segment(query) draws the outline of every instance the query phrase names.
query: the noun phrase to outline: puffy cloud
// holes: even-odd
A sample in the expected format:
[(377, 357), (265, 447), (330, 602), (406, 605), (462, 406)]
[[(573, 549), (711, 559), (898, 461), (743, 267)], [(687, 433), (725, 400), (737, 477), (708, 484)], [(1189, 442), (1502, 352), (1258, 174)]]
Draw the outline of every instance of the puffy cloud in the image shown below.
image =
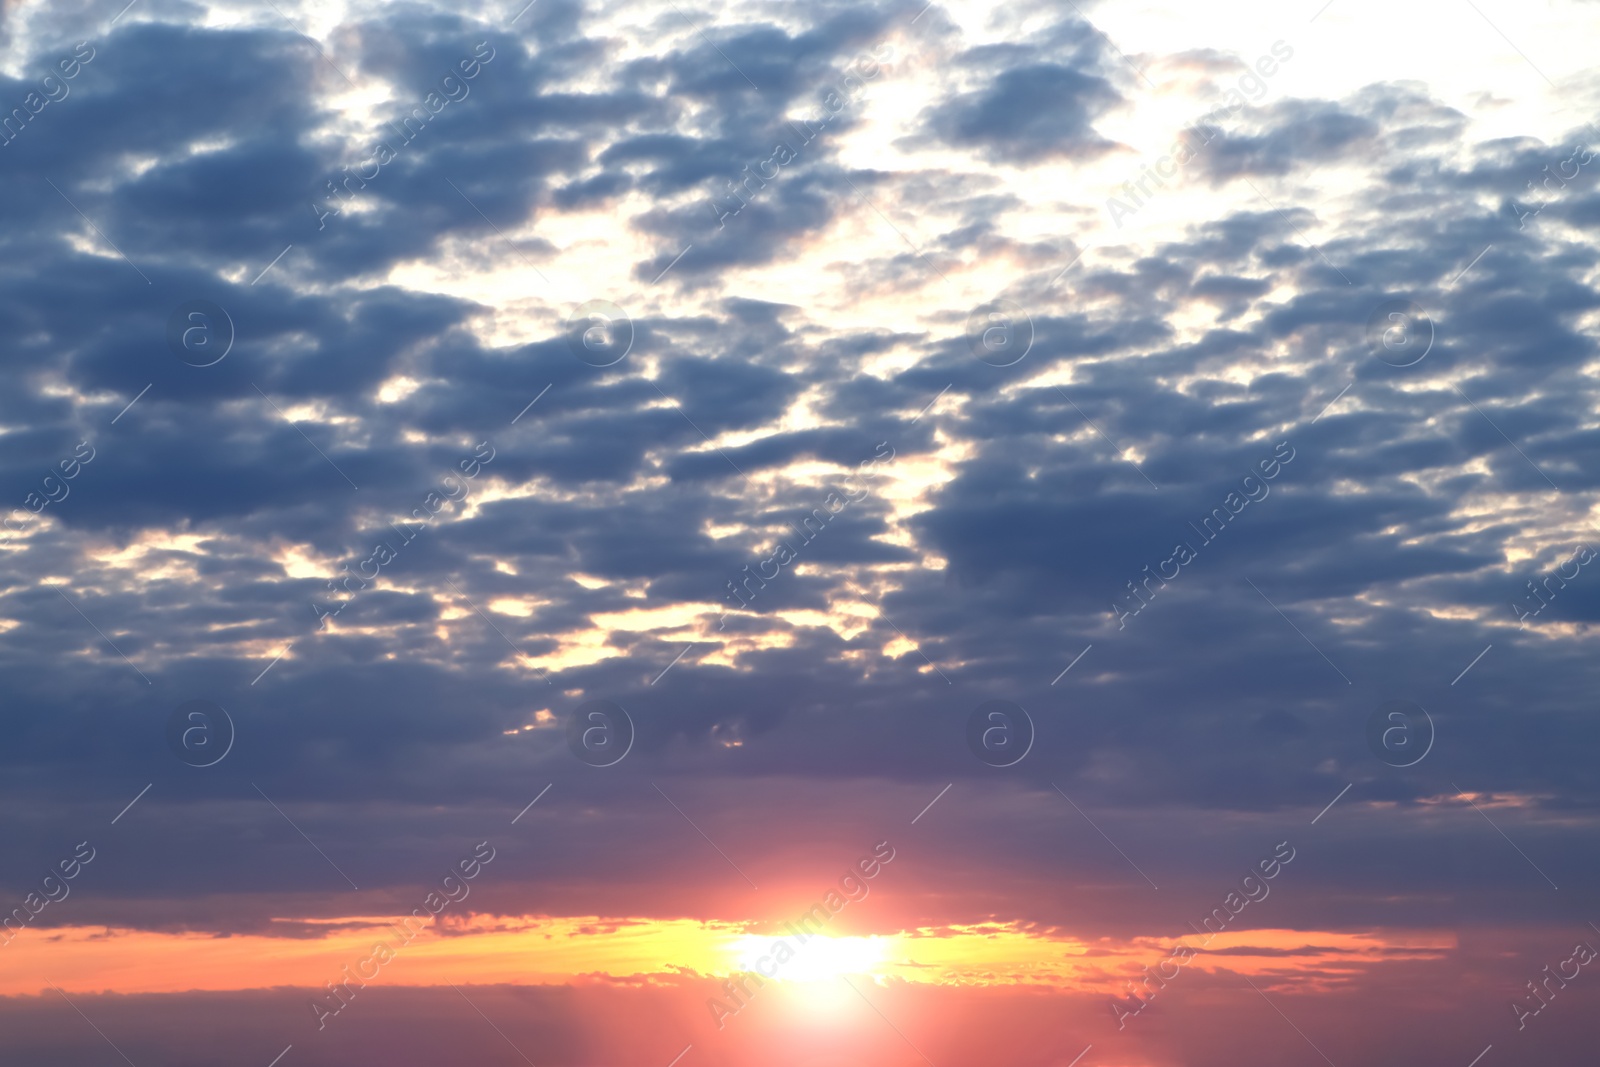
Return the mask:
[[(978, 21), (939, 8), (586, 7), (546, 0), (520, 16), (410, 5), (330, 9), (313, 45), (276, 15), (139, 6), (94, 41), (95, 59), (0, 152), (3, 479), (12, 497), (0, 565), (0, 671), (12, 708), (0, 787), (13, 815), (0, 883), (19, 899), (64, 846), (88, 837), (104, 856), (30, 937), (61, 925), (315, 937), (317, 920), (390, 913), (464, 840), (508, 841), (479, 913), (747, 919), (762, 908), (730, 865), (787, 888), (876, 839), (906, 840), (899, 885), (862, 914), (862, 932), (1014, 919), (1106, 938), (1176, 937), (1265, 845), (1304, 840), (1304, 864), (1271, 904), (1282, 930), (1437, 929), (1496, 940), (1536, 893), (1541, 921), (1581, 924), (1593, 868), (1589, 625), (1600, 617), (1595, 571), (1567, 562), (1592, 538), (1596, 198), (1579, 128), (1512, 136), (1427, 82), (1390, 79), (1323, 94), (1312, 81), (1237, 116), (1160, 195), (1179, 217), (1135, 234), (1095, 222), (1153, 92), (1095, 24), (1027, 10)], [(992, 698), (1019, 702), (1038, 728), (1029, 758), (1004, 772), (974, 760), (963, 739), (971, 710)], [(1367, 748), (1366, 722), (1389, 699), (1413, 699), (1433, 715), (1437, 748), (1414, 768), (1387, 767)], [(638, 737), (617, 767), (587, 767), (568, 752), (564, 722), (592, 698), (627, 708)], [(238, 737), (215, 767), (187, 767), (167, 747), (168, 716), (195, 697), (226, 707)], [(17, 107), (79, 30), (41, 13), (4, 30), (25, 55), (0, 90)], [(233, 347), (210, 367), (172, 351), (173, 314), (198, 298), (226, 309)], [(999, 298), (1018, 310), (1028, 355), (1007, 368), (974, 358), (974, 311)], [(700, 1012), (700, 991), (583, 989), (600, 1003)], [(1407, 367), (1384, 344), (1386, 301), (1421, 308), (1403, 327), (1428, 355)], [(1457, 974), (1409, 959), (1364, 967), (1371, 991)], [(1187, 47), (1140, 68), (1228, 78), (1222, 53)], [(171, 1048), (113, 1001), (93, 1000), (147, 1059)], [(371, 174), (372, 148), (420, 102), (428, 120)], [(608, 364), (576, 309), (595, 299), (621, 310), (598, 335), (627, 354)], [(547, 1013), (536, 1031), (580, 1059), (602, 1047)], [(861, 84), (813, 138), (796, 130), (851, 73)], [(1475, 941), (1460, 956), (1477, 981), (1521, 985)], [(437, 112), (423, 101), (472, 55), (481, 69)], [(1220, 970), (1198, 980), (1186, 1013), (1235, 997)], [(1283, 448), (1294, 457), (1246, 507), (1244, 479)], [(29, 1062), (80, 1055), (39, 1022)], [(1297, 1008), (1333, 1034), (1356, 1001)], [(941, 992), (895, 990), (931, 1016)], [(496, 990), (507, 1012), (547, 995)], [(1335, 961), (1307, 980), (1345, 989)]]

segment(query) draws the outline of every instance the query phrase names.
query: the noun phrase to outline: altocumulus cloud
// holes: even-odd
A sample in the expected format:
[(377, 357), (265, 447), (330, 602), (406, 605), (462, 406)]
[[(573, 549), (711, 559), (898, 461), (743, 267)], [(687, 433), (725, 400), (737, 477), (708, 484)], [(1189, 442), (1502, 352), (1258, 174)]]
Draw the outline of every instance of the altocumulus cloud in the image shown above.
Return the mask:
[[(1265, 840), (1295, 840), (1297, 883), (1273, 902), (1272, 923), (1312, 935), (1454, 926), (1454, 956), (1361, 966), (1367, 985), (1288, 1012), (1315, 1034), (1424, 978), (1467, 996), (1560, 957), (1508, 930), (1508, 904), (1537, 891), (1538, 936), (1595, 912), (1592, 623), (1600, 619), (1600, 583), (1571, 578), (1523, 629), (1505, 604), (1593, 538), (1597, 190), (1581, 168), (1522, 226), (1528, 183), (1592, 138), (1581, 121), (1544, 117), (1510, 137), (1472, 97), (1402, 66), (1323, 86), (1305, 71), (1322, 24), (1219, 37), (1248, 62), (1281, 38), (1296, 50), (1261, 100), (1227, 105), (1238, 70), (1162, 49), (1100, 14), (888, 4), (680, 12), (651, 0), (610, 9), (544, 0), (525, 11), (418, 4), (273, 10), (136, 5), (115, 20), (13, 4), (0, 100), (20, 106), (0, 167), (1, 473), (18, 507), (88, 441), (93, 466), (0, 536), (0, 670), (11, 698), (0, 792), (9, 803), (3, 882), (19, 901), (75, 842), (94, 839), (93, 887), (39, 914), (7, 952), (58, 927), (316, 939), (353, 917), (405, 915), (447, 851), (504, 812), (509, 832), (452, 945), (509, 916), (749, 919), (748, 885), (810, 886), (863, 840), (894, 838), (897, 882), (840, 917), (862, 933), (1014, 921), (1091, 940), (1175, 937)], [(264, 1047), (305, 1021), (305, 992), (87, 997), (105, 984), (75, 976), (62, 988), (149, 1060), (187, 1046), (159, 1025), (208, 1005)], [(631, 997), (651, 1019), (698, 1012), (718, 987), (666, 969), (627, 992), (574, 983), (572, 1018), (542, 989), (523, 1030), (561, 1055), (661, 1056), (633, 1032), (595, 1037), (581, 1027)], [(1162, 591), (1162, 605), (1122, 631), (1105, 605), (1187, 521), (1209, 514), (1279, 441), (1294, 442), (1293, 471)], [(318, 630), (305, 608), (485, 439), (497, 449), (466, 495)], [(722, 617), (724, 587), (886, 440), (896, 457), (745, 610)], [(894, 61), (732, 217), (725, 185), (878, 46)], [(1116, 228), (1103, 207), (1136, 166), (1221, 106), (1227, 121), (1152, 209)], [(1375, 706), (1400, 697), (1431, 709), (1441, 747), (1403, 775), (1372, 757), (1361, 728)], [(173, 758), (160, 729), (172, 707), (197, 697), (225, 706), (239, 729), (229, 758), (202, 771)], [(966, 714), (991, 698), (1030, 709), (1035, 748), (1003, 778), (964, 748)], [(560, 725), (591, 698), (626, 707), (638, 731), (628, 758), (603, 770), (573, 760)], [(197, 298), (225, 307), (238, 335), (226, 359), (203, 369), (176, 359), (164, 340), (172, 310)], [(1001, 369), (973, 359), (963, 324), (997, 294), (1023, 309), (1036, 338), (1025, 360)], [(1426, 310), (1435, 340), (1425, 360), (1401, 369), (1373, 356), (1368, 317), (1397, 297)], [(567, 317), (595, 298), (623, 309), (635, 338), (626, 359), (600, 369), (573, 357)], [(4, 998), (30, 1063), (81, 1062), (64, 1005)], [(400, 987), (328, 1030), (381, 1044), (385, 1025), (443, 1002)], [(1247, 1064), (1279, 1062), (1229, 1041), (1234, 1008), (1178, 1028)], [(1236, 991), (1201, 961), (1157, 1008)], [(1556, 1000), (1537, 1028), (1553, 1059), (1579, 1039)], [(1474, 90), (1542, 105), (1542, 83), (1510, 84), (1484, 72)], [(1103, 1026), (1111, 976), (1067, 1015)], [(1560, 4), (1573, 38), (1596, 29), (1593, 5)], [(1335, 1060), (1373, 1053), (1385, 1035), (1342, 1035)], [(231, 1031), (205, 1022), (193, 1046), (221, 1056)], [(474, 1002), (512, 1015), (519, 992), (483, 989)], [(1472, 802), (1539, 865), (1538, 875), (1485, 824)], [(1061, 1035), (1021, 1004), (1019, 1032)]]

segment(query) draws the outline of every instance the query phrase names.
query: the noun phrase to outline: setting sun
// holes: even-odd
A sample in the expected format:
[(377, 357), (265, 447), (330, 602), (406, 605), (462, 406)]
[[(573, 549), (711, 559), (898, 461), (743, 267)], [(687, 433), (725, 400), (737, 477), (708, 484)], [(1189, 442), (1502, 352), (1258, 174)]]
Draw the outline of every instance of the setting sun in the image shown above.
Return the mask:
[(1600, 1011), (1600, 714), (1600, 0), (1130, 0), (1123, 2), (652, 0), (0, 0), (0, 1067), (433, 1067), (1506, 1067), (1592, 1063)]
[(792, 956), (779, 963), (774, 955), (774, 939), (757, 935), (747, 935), (734, 940), (731, 950), (740, 971), (752, 971), (780, 981), (811, 982), (835, 979), (842, 975), (871, 974), (885, 959), (884, 937), (832, 936), (814, 935), (794, 948)]

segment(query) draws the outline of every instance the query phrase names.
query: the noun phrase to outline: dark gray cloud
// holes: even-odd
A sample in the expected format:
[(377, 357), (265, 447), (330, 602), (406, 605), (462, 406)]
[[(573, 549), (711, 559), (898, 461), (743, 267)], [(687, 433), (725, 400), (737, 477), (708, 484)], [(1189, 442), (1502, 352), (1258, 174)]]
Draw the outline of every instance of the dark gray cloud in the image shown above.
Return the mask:
[[(205, 29), (185, 10), (148, 7), (104, 37), (72, 89), (1, 150), (1, 484), (12, 519), (0, 559), (0, 677), (10, 698), (0, 788), (12, 813), (0, 887), (21, 892), (66, 841), (105, 838), (97, 882), (54, 922), (227, 933), (262, 932), (270, 918), (372, 914), (398, 906), (448, 847), (552, 788), (481, 904), (486, 913), (719, 916), (746, 890), (650, 785), (663, 782), (758, 879), (782, 884), (912, 816), (948, 783), (925, 855), (909, 857), (900, 914), (933, 924), (1007, 916), (1106, 937), (1164, 935), (1263, 841), (1295, 833), (1347, 785), (1274, 922), (1306, 931), (1435, 925), (1444, 899), (1476, 973), (1505, 975), (1477, 941), (1529, 920), (1579, 919), (1593, 906), (1590, 625), (1600, 619), (1600, 570), (1566, 578), (1523, 629), (1513, 607), (1587, 539), (1595, 456), (1593, 163), (1529, 208), (1526, 185), (1574, 151), (1530, 137), (1486, 139), (1421, 83), (1384, 82), (1334, 100), (1303, 94), (1242, 114), (1199, 160), (1212, 207), (1140, 247), (1063, 229), (1094, 197), (1019, 185), (981, 164), (1088, 166), (1114, 148), (1110, 120), (1144, 90), (1093, 25), (1070, 18), (1021, 43), (972, 45), (942, 12), (887, 7), (618, 14), (545, 0), (517, 22), (406, 5), (349, 17), (321, 44), (375, 99), (371, 112), (333, 106), (347, 87), (306, 39), (276, 23)], [(319, 229), (314, 198), (482, 41), (495, 57)], [(594, 697), (628, 708), (639, 734), (627, 761), (602, 771), (572, 757), (559, 722)], [(966, 716), (991, 698), (1018, 701), (1039, 727), (1029, 759), (998, 772), (965, 749)], [(215, 768), (186, 767), (166, 747), (171, 709), (196, 697), (223, 704), (239, 728), (235, 750)], [(1366, 747), (1367, 718), (1390, 699), (1413, 699), (1435, 716), (1437, 748), (1416, 768), (1387, 767)], [(196, 297), (224, 306), (238, 335), (226, 360), (198, 369), (168, 349), (169, 316)], [(1032, 346), (1005, 369), (973, 358), (970, 306), (997, 295), (1023, 309)], [(572, 307), (594, 296), (625, 306), (633, 346), (615, 366), (585, 363)], [(1423, 308), (1432, 349), (1409, 368), (1376, 357), (1373, 313), (1398, 298)], [(54, 1007), (17, 1000), (28, 1063), (82, 1062)], [(884, 41), (897, 50), (813, 139), (792, 126)], [(880, 447), (894, 455), (813, 539), (796, 530)], [(127, 1003), (90, 999), (140, 1063), (167, 1055)], [(481, 441), (494, 457), (413, 539), (394, 528), (457, 478)], [(798, 555), (736, 612), (728, 588), (788, 541)], [(317, 616), (350, 596), (329, 587), (382, 545), (394, 555), (324, 629)], [(880, 143), (882, 106), (931, 81), (940, 95), (909, 106), (914, 129)], [(541, 1016), (540, 1031), (572, 1061), (620, 1052)], [(1294, 454), (1261, 500), (1225, 503), (1284, 441)], [(243, 1001), (157, 997), (155, 1018), (208, 1005), (233, 1020)], [(355, 894), (260, 794), (268, 795), (364, 888)], [(1054, 784), (1164, 887), (1146, 901), (1143, 881)], [(1143, 581), (1184, 541), (1196, 555), (1175, 577)], [(1313, 197), (1301, 186), (1337, 164), (1350, 185)], [(508, 1013), (555, 993), (495, 991)], [(397, 989), (373, 1019), (421, 1010)], [(1219, 508), (1236, 513), (1213, 539), (1194, 528)], [(795, 158), (743, 185), (783, 142)], [(30, 77), (0, 80), (0, 98), (22, 101)], [(81, 441), (95, 458), (62, 477)], [(1503, 838), (1457, 792), (1484, 802)]]

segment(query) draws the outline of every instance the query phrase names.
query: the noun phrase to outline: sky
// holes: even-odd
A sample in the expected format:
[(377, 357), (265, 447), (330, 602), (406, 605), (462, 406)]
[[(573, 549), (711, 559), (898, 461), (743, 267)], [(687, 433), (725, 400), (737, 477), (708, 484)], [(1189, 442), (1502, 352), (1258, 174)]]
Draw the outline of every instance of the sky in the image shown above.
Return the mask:
[(500, 2), (4, 0), (0, 18), (0, 578), (0, 1067), (330, 1067), (334, 1064), (641, 1067), (1495, 1067), (1592, 1064), (1600, 1012), (1600, 725), (1593, 625), (1600, 620), (1600, 188), (1600, 4), (1587, 0), (1030, 3)]

